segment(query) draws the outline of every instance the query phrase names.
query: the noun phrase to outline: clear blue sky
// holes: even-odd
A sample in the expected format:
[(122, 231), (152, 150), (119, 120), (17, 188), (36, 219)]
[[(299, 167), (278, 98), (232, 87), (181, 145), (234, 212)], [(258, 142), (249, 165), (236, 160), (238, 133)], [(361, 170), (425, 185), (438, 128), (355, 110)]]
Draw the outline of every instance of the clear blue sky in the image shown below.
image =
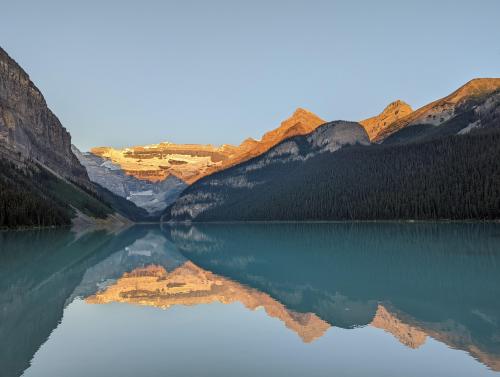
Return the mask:
[(275, 127), (298, 107), (305, 107), (327, 120), (342, 119), (359, 120), (380, 112), (388, 102), (400, 98), (417, 107), (447, 94), (473, 77), (500, 77), (500, 0), (338, 1), (127, 1), (15, 0), (0, 5), (0, 45), (23, 66), (44, 94), (49, 105), (72, 134), (74, 143), (84, 150), (97, 145), (123, 146), (164, 141), (202, 143), (238, 143), (248, 136), (259, 138), (265, 131)]

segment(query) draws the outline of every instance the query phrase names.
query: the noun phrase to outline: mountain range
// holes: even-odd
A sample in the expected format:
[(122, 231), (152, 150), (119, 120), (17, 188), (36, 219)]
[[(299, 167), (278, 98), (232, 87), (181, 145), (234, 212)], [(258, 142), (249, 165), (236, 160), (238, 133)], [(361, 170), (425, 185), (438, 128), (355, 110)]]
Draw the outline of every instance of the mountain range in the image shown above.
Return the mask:
[(497, 163), (500, 153), (500, 78), (473, 79), (448, 96), (415, 110), (402, 100), (393, 101), (380, 114), (358, 122), (340, 121), (327, 122), (308, 110), (299, 108), (276, 128), (264, 134), (260, 140), (249, 138), (237, 146), (226, 144), (220, 146), (164, 143), (124, 148), (96, 147), (83, 153), (71, 144), (71, 136), (48, 107), (42, 95), (26, 73), (4, 50), (0, 49), (0, 194), (0, 227), (69, 225), (78, 221), (84, 225), (136, 221), (158, 221), (326, 220), (419, 219), (496, 219), (500, 217), (500, 174)]
[(132, 201), (137, 205), (144, 208), (151, 214), (159, 213), (175, 201), (181, 192), (189, 185), (206, 176), (226, 169), (260, 155), (287, 138), (312, 132), (325, 121), (309, 111), (299, 108), (277, 128), (267, 133), (259, 140), (248, 138), (238, 146), (226, 144), (219, 147), (208, 145), (164, 143), (119, 149), (108, 147), (93, 147), (89, 153), (76, 153), (80, 161), (87, 169), (91, 180), (106, 188), (116, 194)]
[[(411, 112), (401, 101), (391, 104), (378, 116), (358, 123), (339, 121), (326, 123), (307, 135), (290, 137), (261, 155), (243, 163), (201, 179), (185, 190), (167, 210), (163, 218), (178, 221), (326, 220), (429, 219), (497, 219), (500, 215), (500, 170), (497, 163), (500, 153), (500, 79), (477, 79), (469, 82), (449, 96)], [(404, 117), (399, 117), (400, 112), (408, 112)]]

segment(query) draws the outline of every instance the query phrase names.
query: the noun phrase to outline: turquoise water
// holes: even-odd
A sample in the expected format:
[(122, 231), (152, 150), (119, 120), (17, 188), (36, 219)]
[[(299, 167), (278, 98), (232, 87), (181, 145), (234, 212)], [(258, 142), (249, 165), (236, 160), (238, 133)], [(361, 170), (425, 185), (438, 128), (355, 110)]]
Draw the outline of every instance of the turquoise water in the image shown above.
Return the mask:
[(256, 376), (482, 376), (499, 375), (500, 367), (500, 224), (474, 224), (322, 223), (318, 224), (220, 224), (172, 227), (137, 226), (115, 234), (100, 232), (77, 234), (67, 230), (0, 232), (0, 376)]

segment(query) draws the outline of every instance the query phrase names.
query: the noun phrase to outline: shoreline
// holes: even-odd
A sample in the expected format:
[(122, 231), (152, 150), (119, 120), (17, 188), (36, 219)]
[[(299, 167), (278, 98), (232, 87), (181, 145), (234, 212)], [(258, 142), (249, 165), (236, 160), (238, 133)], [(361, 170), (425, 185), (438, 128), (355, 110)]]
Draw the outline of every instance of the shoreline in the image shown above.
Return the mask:
[[(406, 220), (400, 219), (402, 220), (251, 220), (205, 221), (171, 221), (163, 222), (159, 221), (143, 222), (133, 222), (130, 226), (165, 225), (169, 225), (174, 226), (179, 225), (184, 226), (200, 224), (287, 224), (330, 224), (369, 223), (393, 223), (411, 224), (434, 223), (440, 223), (444, 224), (449, 223), (489, 223), (500, 224), (500, 219), (491, 219), (487, 220), (473, 219), (454, 220), (446, 219), (411, 220)], [(0, 227), (0, 232), (15, 231), (53, 230), (58, 229), (73, 229), (73, 225), (62, 225), (60, 226), (24, 226), (12, 228), (4, 227)]]

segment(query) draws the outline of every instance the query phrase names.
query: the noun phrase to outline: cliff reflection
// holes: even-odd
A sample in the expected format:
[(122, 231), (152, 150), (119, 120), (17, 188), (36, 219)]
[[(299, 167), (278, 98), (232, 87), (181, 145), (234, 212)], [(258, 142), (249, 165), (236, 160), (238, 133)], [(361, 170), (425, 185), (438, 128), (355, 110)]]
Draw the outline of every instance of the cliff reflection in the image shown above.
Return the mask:
[(37, 350), (47, 339), (52, 331), (60, 322), (63, 312), (73, 292), (79, 284), (87, 269), (146, 234), (143, 229), (138, 228), (115, 235), (100, 231), (79, 236), (65, 229), (33, 231), (0, 232), (0, 376), (19, 376), (29, 365), (30, 361)]

